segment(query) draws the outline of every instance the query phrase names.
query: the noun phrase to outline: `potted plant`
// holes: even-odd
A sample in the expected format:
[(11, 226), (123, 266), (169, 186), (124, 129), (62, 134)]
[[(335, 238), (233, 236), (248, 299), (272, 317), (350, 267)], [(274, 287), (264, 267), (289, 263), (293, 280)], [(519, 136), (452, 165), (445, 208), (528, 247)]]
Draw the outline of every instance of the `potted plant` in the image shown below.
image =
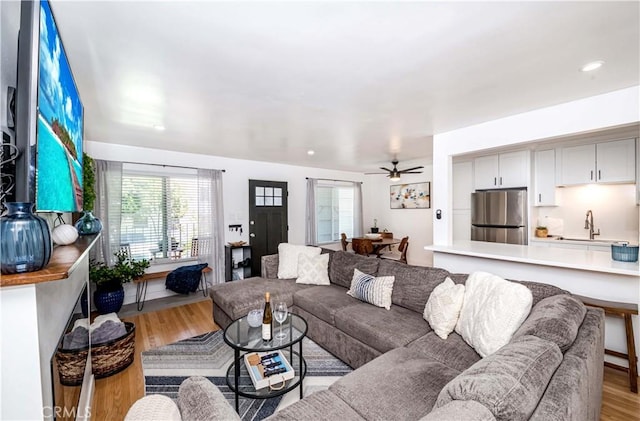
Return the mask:
[(95, 186), (95, 178), (94, 161), (90, 156), (83, 152), (83, 215), (76, 221), (75, 226), (80, 235), (98, 234), (102, 229), (101, 221), (93, 215), (94, 205), (96, 197)]
[(373, 227), (371, 227), (371, 233), (377, 233), (379, 232), (379, 228), (377, 226), (377, 219), (374, 219), (373, 222)]
[(116, 263), (111, 267), (106, 265), (105, 263), (92, 261), (89, 270), (89, 278), (97, 286), (94, 295), (94, 301), (97, 311), (101, 314), (105, 314), (113, 312), (117, 312), (121, 309), (124, 299), (124, 291), (123, 284), (132, 281), (145, 273), (145, 269), (149, 267), (149, 261), (146, 259), (136, 261), (131, 258), (126, 251), (122, 250), (114, 254), (116, 257)]
[(546, 238), (548, 235), (548, 230), (546, 226), (537, 226), (535, 230), (535, 236), (541, 238)]

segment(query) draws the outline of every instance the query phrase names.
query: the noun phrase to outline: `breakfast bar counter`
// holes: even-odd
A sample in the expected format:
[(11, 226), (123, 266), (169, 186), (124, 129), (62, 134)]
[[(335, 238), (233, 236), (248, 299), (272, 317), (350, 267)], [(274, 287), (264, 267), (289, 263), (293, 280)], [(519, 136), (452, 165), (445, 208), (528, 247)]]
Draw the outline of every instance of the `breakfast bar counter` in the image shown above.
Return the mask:
[(615, 274), (639, 278), (640, 274), (640, 266), (638, 262), (621, 262), (612, 260), (610, 252), (557, 248), (552, 246), (542, 247), (484, 242), (474, 241), (464, 241), (462, 242), (454, 242), (453, 245), (445, 246), (432, 245), (426, 246), (425, 250), (441, 253), (469, 256), (539, 265)]

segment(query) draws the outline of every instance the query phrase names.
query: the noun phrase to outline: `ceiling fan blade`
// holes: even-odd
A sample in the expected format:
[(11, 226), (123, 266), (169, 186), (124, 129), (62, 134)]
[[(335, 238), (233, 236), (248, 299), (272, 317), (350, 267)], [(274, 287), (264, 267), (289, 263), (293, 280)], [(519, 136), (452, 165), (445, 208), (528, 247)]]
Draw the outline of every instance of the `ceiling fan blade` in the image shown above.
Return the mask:
[(423, 171), (400, 171), (401, 174), (419, 174), (423, 173)]
[(423, 166), (416, 166), (418, 167), (406, 168), (408, 169), (398, 170), (402, 173), (405, 173), (409, 171), (413, 171), (415, 170), (422, 169), (425, 167)]
[(363, 173), (366, 175), (387, 175), (388, 173), (372, 172), (368, 172), (370, 173)]
[(385, 167), (379, 167), (380, 169), (390, 172), (394, 171)]

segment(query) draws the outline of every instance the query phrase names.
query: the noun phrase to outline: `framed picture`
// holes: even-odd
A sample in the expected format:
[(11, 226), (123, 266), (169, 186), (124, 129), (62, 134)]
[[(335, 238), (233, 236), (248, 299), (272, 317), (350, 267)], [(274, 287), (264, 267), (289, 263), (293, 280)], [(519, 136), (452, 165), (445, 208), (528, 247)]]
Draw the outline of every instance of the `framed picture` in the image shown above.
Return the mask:
[(423, 182), (421, 183), (417, 183), (394, 185), (390, 186), (390, 209), (426, 209), (430, 208), (430, 182)]

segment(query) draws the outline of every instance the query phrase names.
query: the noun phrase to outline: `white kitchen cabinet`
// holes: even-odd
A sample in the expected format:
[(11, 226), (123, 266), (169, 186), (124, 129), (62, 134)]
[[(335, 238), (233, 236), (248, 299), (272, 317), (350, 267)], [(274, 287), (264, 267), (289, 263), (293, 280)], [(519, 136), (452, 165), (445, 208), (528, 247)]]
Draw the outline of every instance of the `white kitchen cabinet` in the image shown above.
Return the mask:
[(633, 183), (636, 177), (635, 152), (635, 139), (627, 139), (617, 141), (605, 142), (594, 144), (566, 147), (562, 148), (562, 154), (560, 176), (560, 185), (576, 185), (594, 183)]
[(503, 188), (526, 187), (528, 184), (529, 162), (529, 152), (525, 150), (514, 152), (504, 153), (479, 157), (474, 160), (474, 170), (475, 190), (498, 188)]
[(556, 162), (554, 149), (536, 151), (534, 157), (534, 206), (557, 206), (556, 190), (555, 169)]
[(453, 192), (452, 199), (453, 209), (471, 209), (471, 194), (474, 190), (473, 169), (473, 163), (470, 161), (464, 162), (454, 163), (452, 167), (453, 181)]

